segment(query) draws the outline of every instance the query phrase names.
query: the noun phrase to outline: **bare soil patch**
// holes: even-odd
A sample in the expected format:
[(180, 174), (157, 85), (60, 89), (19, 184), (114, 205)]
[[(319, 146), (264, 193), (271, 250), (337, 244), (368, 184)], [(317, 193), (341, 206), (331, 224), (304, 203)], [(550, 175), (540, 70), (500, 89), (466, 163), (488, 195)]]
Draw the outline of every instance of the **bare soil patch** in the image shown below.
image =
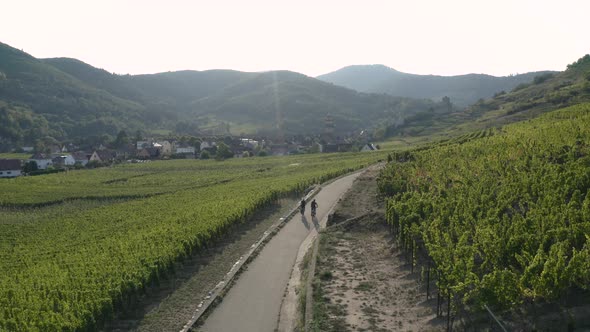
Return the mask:
[(316, 331), (431, 331), (444, 330), (446, 326), (443, 318), (436, 318), (436, 299), (426, 300), (426, 292), (420, 281), (420, 273), (416, 271), (412, 273), (401, 252), (394, 244), (385, 223), (383, 204), (377, 193), (376, 178), (380, 169), (372, 168), (358, 178), (350, 191), (343, 197), (329, 222), (329, 226), (320, 236), (320, 244), (314, 282), (314, 318), (310, 328)]

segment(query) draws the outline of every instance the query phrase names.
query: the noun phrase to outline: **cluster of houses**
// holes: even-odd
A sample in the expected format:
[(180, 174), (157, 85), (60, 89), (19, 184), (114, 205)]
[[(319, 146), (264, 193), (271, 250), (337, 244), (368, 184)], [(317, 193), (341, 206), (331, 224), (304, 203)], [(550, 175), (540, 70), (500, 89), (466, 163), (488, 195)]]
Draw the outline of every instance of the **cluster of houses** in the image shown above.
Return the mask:
[(26, 162), (35, 162), (37, 170), (45, 170), (51, 167), (56, 168), (60, 168), (78, 166), (85, 167), (92, 163), (105, 164), (110, 164), (114, 162), (157, 159), (178, 155), (190, 157), (194, 157), (196, 148), (182, 144), (177, 146), (169, 141), (139, 141), (134, 145), (128, 145), (114, 149), (110, 149), (102, 145), (90, 151), (80, 151), (68, 152), (70, 148), (76, 149), (74, 145), (64, 146), (57, 151), (53, 149), (52, 153), (34, 153)]
[[(209, 155), (215, 155), (220, 143), (205, 140), (192, 146), (184, 142), (169, 140), (143, 140), (117, 149), (109, 149), (102, 145), (91, 151), (82, 151), (72, 144), (61, 147), (51, 147), (51, 153), (34, 153), (28, 160), (8, 159), (0, 159), (0, 177), (15, 177), (23, 175), (23, 169), (29, 171), (42, 171), (50, 169), (65, 169), (77, 167), (86, 167), (111, 164), (115, 162), (177, 158), (199, 158), (206, 150)], [(266, 155), (285, 155), (309, 152), (312, 147), (292, 142), (274, 143), (263, 140), (257, 140), (249, 138), (233, 138), (224, 142), (227, 147), (231, 156), (238, 158), (260, 154), (262, 150)], [(345, 142), (325, 144), (314, 143), (316, 152), (341, 152), (350, 151), (352, 144)], [(373, 144), (368, 143), (362, 146), (361, 151), (372, 151), (377, 149)], [(24, 148), (25, 151), (29, 151), (33, 148)], [(33, 168), (24, 166), (34, 164)]]

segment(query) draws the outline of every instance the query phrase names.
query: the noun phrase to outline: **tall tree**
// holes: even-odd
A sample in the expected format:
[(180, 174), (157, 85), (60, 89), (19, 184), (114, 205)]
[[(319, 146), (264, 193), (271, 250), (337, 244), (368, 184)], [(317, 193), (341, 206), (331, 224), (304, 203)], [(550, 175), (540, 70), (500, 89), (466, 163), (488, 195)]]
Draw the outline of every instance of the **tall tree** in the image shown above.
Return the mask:
[(114, 142), (115, 147), (119, 148), (122, 147), (123, 147), (130, 143), (129, 138), (125, 130), (121, 130), (117, 135), (117, 136)]

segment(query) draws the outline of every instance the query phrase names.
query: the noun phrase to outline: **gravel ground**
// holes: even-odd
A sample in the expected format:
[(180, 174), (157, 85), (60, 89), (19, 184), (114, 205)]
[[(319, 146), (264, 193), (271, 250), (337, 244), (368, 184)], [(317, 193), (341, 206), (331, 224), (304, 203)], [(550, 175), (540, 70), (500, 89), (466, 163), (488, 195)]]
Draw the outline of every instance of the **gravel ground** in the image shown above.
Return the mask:
[(402, 254), (395, 246), (385, 225), (383, 203), (377, 195), (376, 178), (380, 169), (372, 168), (358, 178), (351, 189), (341, 200), (327, 229), (321, 233), (319, 254), (315, 272), (314, 291), (314, 319), (312, 326), (315, 331), (430, 331), (445, 330), (444, 319), (436, 317), (435, 311), (436, 299), (426, 301), (425, 291), (419, 280), (420, 272), (412, 273)]

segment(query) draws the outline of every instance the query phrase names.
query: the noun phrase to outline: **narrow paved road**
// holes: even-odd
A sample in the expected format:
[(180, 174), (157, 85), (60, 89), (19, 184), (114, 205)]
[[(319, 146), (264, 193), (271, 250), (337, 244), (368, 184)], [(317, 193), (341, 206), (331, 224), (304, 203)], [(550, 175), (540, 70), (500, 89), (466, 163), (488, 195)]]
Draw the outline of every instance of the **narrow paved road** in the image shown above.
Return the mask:
[(360, 173), (358, 172), (337, 180), (325, 186), (315, 198), (319, 205), (316, 218), (311, 218), (309, 203), (304, 218), (299, 214), (295, 215), (264, 247), (255, 260), (251, 262), (218, 306), (209, 316), (199, 330), (209, 332), (226, 332), (231, 331), (250, 332), (270, 332), (276, 329), (282, 300), (287, 286), (291, 271), (296, 259), (299, 247), (308, 234), (320, 227), (319, 223), (337, 202), (339, 197), (351, 187), (352, 183)]

